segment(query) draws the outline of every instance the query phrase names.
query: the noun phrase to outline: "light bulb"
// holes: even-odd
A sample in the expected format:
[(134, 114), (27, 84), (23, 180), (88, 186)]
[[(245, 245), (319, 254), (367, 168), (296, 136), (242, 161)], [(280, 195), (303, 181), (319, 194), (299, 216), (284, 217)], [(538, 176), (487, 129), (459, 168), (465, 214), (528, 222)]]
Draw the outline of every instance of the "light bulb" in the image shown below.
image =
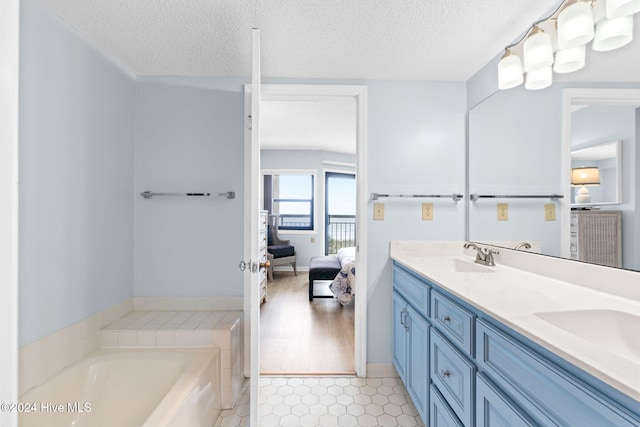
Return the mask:
[(548, 67), (538, 69), (533, 71), (527, 72), (525, 83), (525, 88), (531, 90), (538, 90), (543, 89), (551, 85), (552, 81), (552, 69), (549, 65)]
[(625, 16), (629, 16), (634, 14), (640, 12), (640, 0), (606, 0), (606, 14), (608, 18), (616, 18)]
[(625, 45), (631, 42), (633, 38), (633, 16), (625, 16), (620, 18), (604, 19), (596, 24), (596, 32), (592, 47), (593, 51), (608, 51), (616, 49)]
[(528, 72), (547, 67), (553, 63), (553, 49), (550, 36), (536, 25), (525, 41), (523, 46), (524, 58), (524, 71)]
[(553, 71), (557, 73), (568, 73), (576, 71), (584, 67), (585, 63), (586, 49), (585, 45), (567, 49), (562, 49), (555, 52), (555, 59), (553, 67)]
[(505, 53), (498, 64), (498, 86), (501, 90), (513, 88), (523, 83), (524, 79), (522, 65), (519, 56), (515, 55), (510, 49), (506, 49)]
[(593, 14), (589, 3), (578, 1), (571, 4), (561, 11), (557, 18), (557, 27), (558, 49), (566, 49), (583, 45), (587, 43), (593, 39), (595, 34), (594, 29)]

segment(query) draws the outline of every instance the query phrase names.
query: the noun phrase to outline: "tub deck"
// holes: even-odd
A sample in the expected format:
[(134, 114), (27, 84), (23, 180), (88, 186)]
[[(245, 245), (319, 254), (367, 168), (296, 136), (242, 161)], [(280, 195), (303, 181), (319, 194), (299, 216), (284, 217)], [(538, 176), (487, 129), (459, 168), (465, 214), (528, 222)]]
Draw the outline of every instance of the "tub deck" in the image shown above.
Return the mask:
[(107, 348), (121, 347), (125, 348), (142, 347), (220, 347), (222, 356), (221, 364), (222, 392), (222, 409), (231, 409), (239, 396), (243, 380), (242, 328), (241, 323), (244, 312), (235, 310), (221, 311), (136, 310), (129, 313), (101, 329), (99, 340), (100, 347)]

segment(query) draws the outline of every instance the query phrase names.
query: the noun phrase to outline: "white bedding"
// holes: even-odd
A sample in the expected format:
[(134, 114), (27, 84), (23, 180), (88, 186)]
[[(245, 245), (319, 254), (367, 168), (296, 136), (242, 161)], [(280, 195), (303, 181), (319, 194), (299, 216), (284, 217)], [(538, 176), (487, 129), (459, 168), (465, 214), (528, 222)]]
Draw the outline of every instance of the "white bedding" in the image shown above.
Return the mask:
[(355, 272), (356, 268), (355, 255), (355, 247), (347, 247), (339, 250), (337, 256), (341, 264), (342, 268), (330, 285), (329, 287), (338, 300), (343, 305), (348, 304), (352, 299), (355, 293), (354, 287), (355, 285)]

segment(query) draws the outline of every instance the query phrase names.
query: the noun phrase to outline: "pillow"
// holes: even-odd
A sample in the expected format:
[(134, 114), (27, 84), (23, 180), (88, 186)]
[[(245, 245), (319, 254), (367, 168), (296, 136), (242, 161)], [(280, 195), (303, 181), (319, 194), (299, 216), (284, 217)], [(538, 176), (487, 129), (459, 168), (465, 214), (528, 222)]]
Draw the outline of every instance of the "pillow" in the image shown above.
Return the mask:
[(355, 247), (345, 247), (338, 250), (337, 256), (342, 266), (343, 266), (352, 261), (355, 261), (356, 255), (355, 251)]

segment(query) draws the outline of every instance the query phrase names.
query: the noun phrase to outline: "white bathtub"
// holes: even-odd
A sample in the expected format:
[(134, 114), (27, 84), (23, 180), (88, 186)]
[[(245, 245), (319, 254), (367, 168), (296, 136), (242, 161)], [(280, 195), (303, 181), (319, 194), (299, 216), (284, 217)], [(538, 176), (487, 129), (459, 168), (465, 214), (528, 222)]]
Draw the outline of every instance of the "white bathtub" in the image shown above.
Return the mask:
[(216, 348), (182, 349), (164, 349), (100, 349), (72, 365), (45, 383), (26, 392), (20, 399), (21, 404), (19, 420), (19, 427), (162, 427), (176, 426), (211, 427), (220, 412), (220, 350)]

